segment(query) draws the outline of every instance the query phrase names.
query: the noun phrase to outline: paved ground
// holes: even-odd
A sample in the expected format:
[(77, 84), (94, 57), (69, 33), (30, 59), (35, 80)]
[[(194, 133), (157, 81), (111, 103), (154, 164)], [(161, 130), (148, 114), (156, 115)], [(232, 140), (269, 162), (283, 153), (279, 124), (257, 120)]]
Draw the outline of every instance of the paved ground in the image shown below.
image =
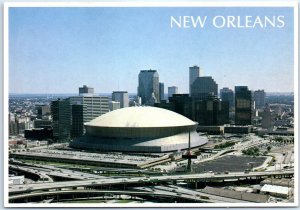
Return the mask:
[[(240, 172), (246, 170), (244, 169), (249, 169), (257, 167), (264, 163), (266, 157), (258, 157), (254, 158), (250, 156), (242, 156), (226, 155), (228, 156), (221, 157), (214, 160), (209, 161), (200, 163), (196, 165), (193, 165), (193, 171), (197, 173), (203, 173), (208, 171), (219, 172), (223, 172), (227, 171), (234, 172)], [(177, 169), (177, 171), (183, 170), (185, 166)]]

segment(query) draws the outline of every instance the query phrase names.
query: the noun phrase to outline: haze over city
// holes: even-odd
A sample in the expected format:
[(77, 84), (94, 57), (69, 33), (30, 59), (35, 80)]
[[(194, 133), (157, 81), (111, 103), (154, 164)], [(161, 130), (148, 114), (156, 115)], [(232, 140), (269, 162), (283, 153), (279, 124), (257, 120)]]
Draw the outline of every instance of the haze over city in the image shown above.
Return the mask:
[[(233, 89), (235, 85), (246, 85), (252, 90), (263, 89), (267, 92), (293, 92), (294, 87), (293, 68), (293, 10), (289, 8), (185, 8), (10, 8), (9, 19), (9, 58), (9, 93), (76, 93), (76, 87), (87, 84), (95, 88), (96, 93), (110, 93), (115, 90), (125, 90), (131, 93), (137, 93), (138, 72), (143, 69), (154, 69), (158, 71), (160, 80), (165, 83), (165, 87), (174, 85), (179, 87), (179, 93), (188, 93), (188, 70), (190, 66), (197, 65), (204, 70), (204, 75), (213, 77), (218, 84), (219, 88), (226, 87)], [(206, 16), (225, 15), (240, 15), (244, 14), (256, 16), (284, 16), (285, 24), (284, 28), (254, 28), (250, 30), (229, 28), (219, 29), (207, 25), (204, 29), (190, 29), (170, 28), (170, 16), (189, 15), (200, 15)]]

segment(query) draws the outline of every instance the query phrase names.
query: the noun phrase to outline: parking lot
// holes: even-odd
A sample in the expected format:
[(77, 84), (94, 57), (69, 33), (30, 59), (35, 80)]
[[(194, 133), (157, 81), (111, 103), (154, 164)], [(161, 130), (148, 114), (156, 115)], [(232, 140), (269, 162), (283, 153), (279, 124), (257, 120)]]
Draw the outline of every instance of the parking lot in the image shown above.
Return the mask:
[[(209, 161), (196, 164), (193, 165), (193, 172), (200, 173), (202, 173), (210, 171), (220, 173), (227, 171), (232, 172), (240, 172), (245, 170), (246, 169), (251, 169), (259, 166), (265, 162), (266, 158), (267, 157), (258, 157), (242, 156), (226, 155), (228, 156), (221, 157), (214, 160)], [(183, 166), (181, 167), (176, 169), (176, 171), (181, 171), (187, 166)]]

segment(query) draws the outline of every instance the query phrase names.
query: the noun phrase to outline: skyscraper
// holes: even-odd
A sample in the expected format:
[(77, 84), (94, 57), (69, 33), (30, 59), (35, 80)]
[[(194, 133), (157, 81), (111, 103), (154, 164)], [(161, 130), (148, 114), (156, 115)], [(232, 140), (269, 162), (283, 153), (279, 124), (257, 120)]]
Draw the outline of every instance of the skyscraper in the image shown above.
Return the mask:
[(212, 77), (208, 76), (204, 77), (199, 77), (192, 83), (191, 88), (191, 97), (194, 99), (201, 99), (199, 100), (205, 99), (209, 96), (213, 96), (211, 95), (217, 96), (218, 94), (218, 85), (214, 80)]
[(176, 86), (170, 86), (172, 87), (168, 87), (168, 97), (172, 97), (174, 93), (175, 94), (178, 94), (178, 87)]
[(94, 93), (94, 88), (86, 86), (87, 85), (83, 85), (83, 87), (79, 87), (79, 95), (84, 95), (88, 94), (89, 95), (93, 95)]
[(251, 91), (247, 89), (249, 88), (246, 86), (235, 86), (235, 124), (238, 125), (251, 125), (252, 123), (252, 112), (251, 99), (252, 101), (251, 95)]
[(128, 107), (129, 105), (129, 99), (128, 92), (126, 91), (113, 91), (112, 96), (112, 100), (118, 102), (120, 102), (120, 108)]
[(227, 87), (225, 87), (221, 89), (220, 92), (220, 96), (222, 101), (226, 101), (229, 102), (229, 108), (232, 108), (234, 105), (234, 94), (233, 90), (232, 90)]
[(61, 142), (67, 141), (70, 139), (71, 135), (72, 120), (71, 117), (71, 105), (69, 100), (68, 99), (64, 99), (64, 100), (59, 99), (51, 102), (51, 111), (53, 122), (53, 138)]
[(159, 86), (159, 101), (165, 100), (164, 99), (164, 83), (161, 83), (160, 81)]
[(266, 95), (264, 91), (265, 90), (258, 90), (254, 91), (254, 96), (255, 108), (258, 109), (263, 109), (261, 108), (265, 107), (265, 99)]
[(156, 70), (141, 70), (139, 74), (138, 96), (141, 97), (142, 103), (142, 104), (146, 104), (153, 100), (153, 98), (152, 94), (153, 92), (156, 102), (159, 101), (159, 76)]
[(200, 69), (199, 67), (195, 65), (196, 66), (189, 67), (189, 93), (191, 96), (191, 86), (196, 79), (201, 76), (203, 76), (201, 72), (200, 73)]

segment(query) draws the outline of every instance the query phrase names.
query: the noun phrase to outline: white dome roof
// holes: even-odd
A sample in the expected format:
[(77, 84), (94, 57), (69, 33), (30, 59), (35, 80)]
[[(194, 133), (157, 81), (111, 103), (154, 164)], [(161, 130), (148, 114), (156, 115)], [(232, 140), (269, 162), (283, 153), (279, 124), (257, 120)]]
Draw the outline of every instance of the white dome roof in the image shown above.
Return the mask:
[(100, 116), (89, 122), (85, 124), (86, 126), (109, 127), (129, 127), (133, 128), (133, 127), (137, 128), (144, 127), (170, 127), (185, 126), (194, 125), (198, 124), (185, 117), (172, 111), (160, 108), (152, 107), (128, 107), (126, 108), (118, 109)]

